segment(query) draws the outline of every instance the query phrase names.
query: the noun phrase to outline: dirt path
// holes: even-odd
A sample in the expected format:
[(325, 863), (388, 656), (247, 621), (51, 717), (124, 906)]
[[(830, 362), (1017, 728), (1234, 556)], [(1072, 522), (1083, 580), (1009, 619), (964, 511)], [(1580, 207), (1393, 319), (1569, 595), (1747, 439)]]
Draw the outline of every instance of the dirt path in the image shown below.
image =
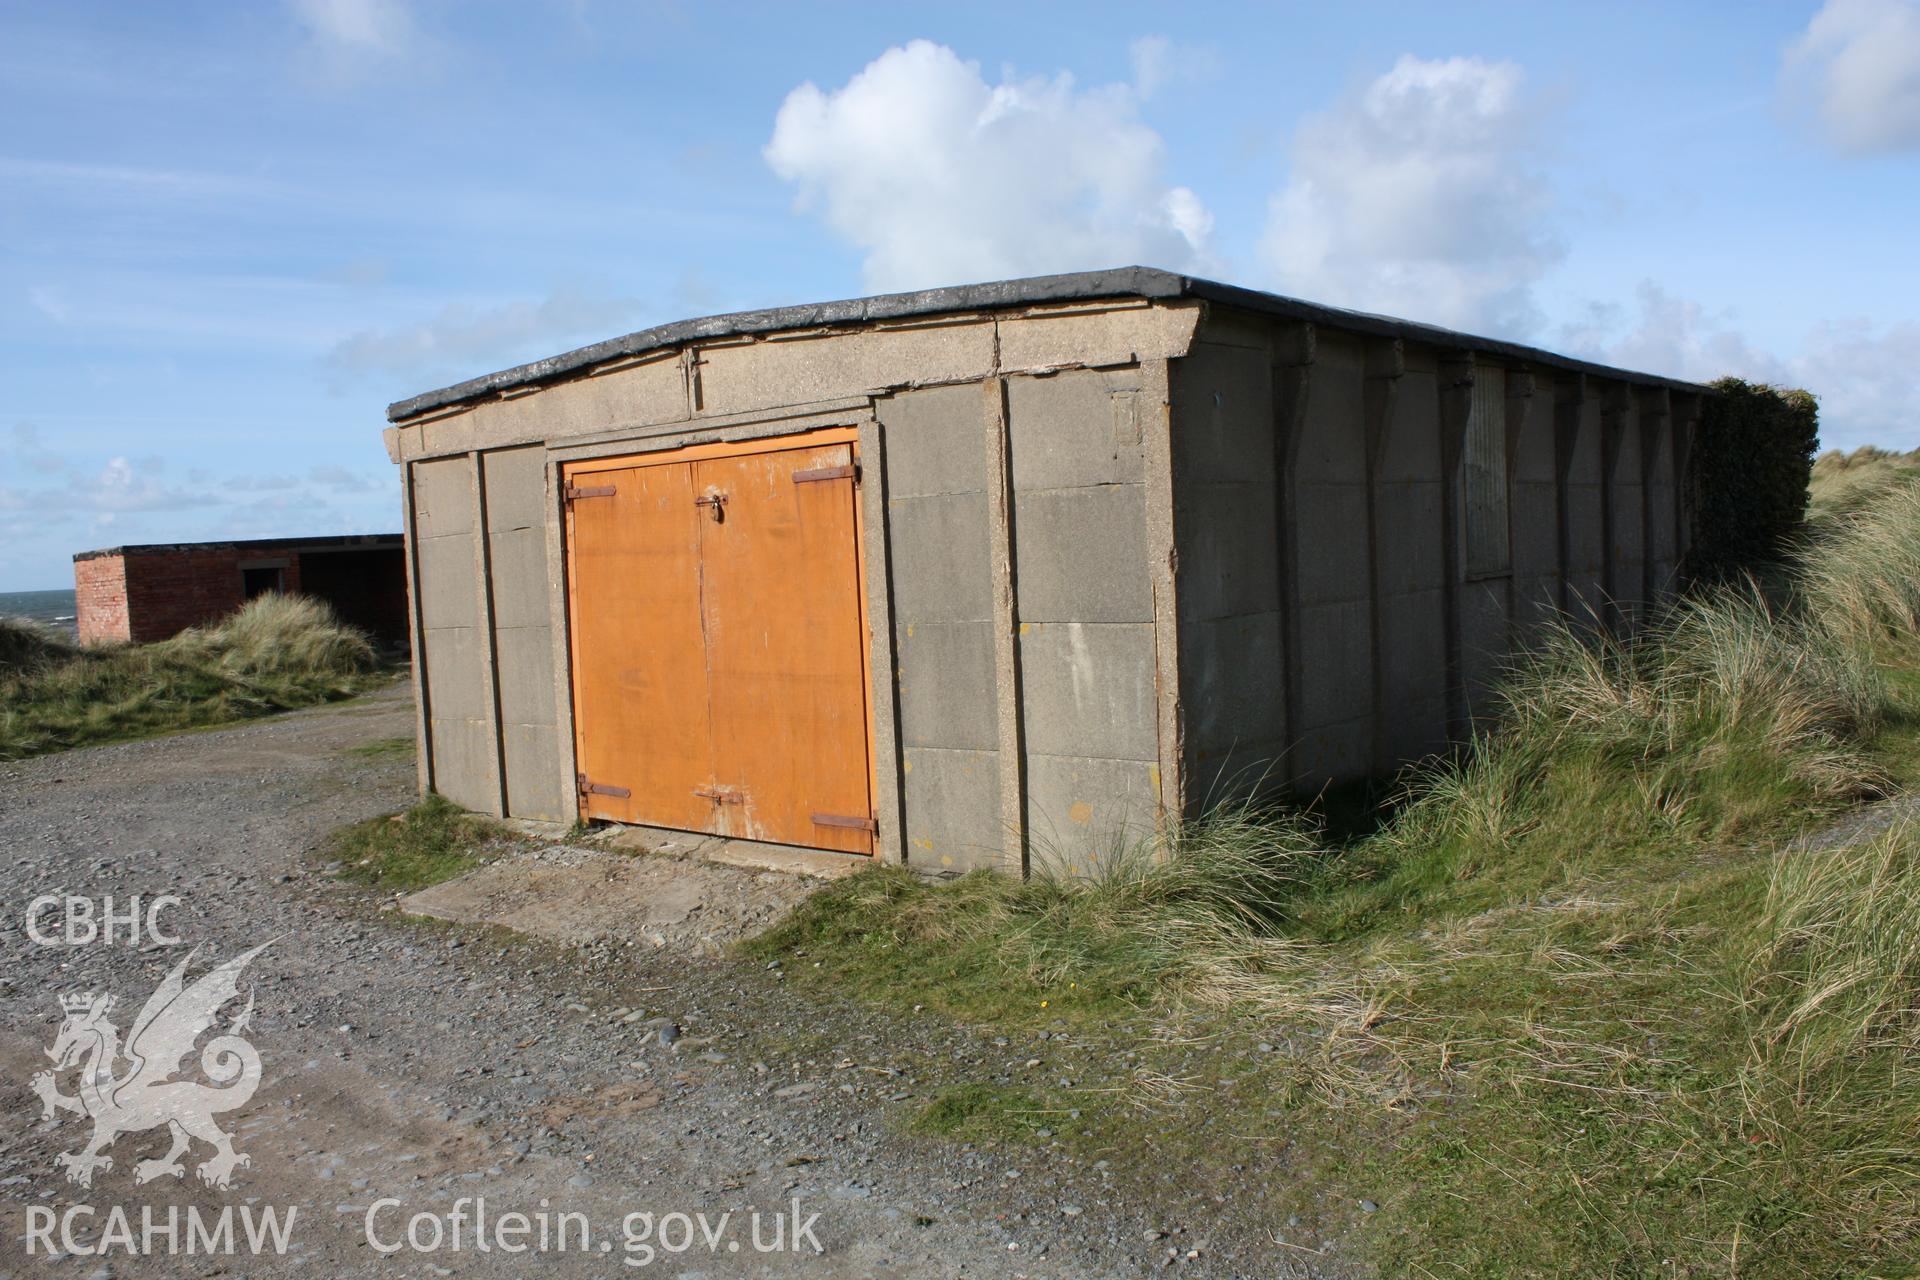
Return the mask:
[[(1227, 1266), (1203, 1247), (1205, 1232), (1117, 1194), (1111, 1172), (1043, 1148), (1011, 1156), (901, 1136), (897, 1118), (916, 1103), (927, 1063), (1026, 1052), (979, 1042), (967, 1029), (808, 1003), (756, 966), (602, 941), (571, 949), (497, 930), (404, 918), (372, 895), (315, 874), (313, 852), (333, 827), (409, 804), (412, 764), (349, 754), (351, 746), (411, 733), (412, 711), (399, 690), (364, 701), (243, 726), (0, 765), (0, 846), (6, 854), (0, 1040), (0, 1275), (536, 1275), (1109, 1276), (1176, 1267), (1182, 1274), (1295, 1274), (1287, 1256)], [(66, 1182), (54, 1158), (81, 1145), (87, 1126), (73, 1115), (46, 1122), (30, 1086), (62, 1019), (61, 993), (112, 991), (120, 1004), (108, 1015), (124, 1035), (148, 994), (193, 945), (202, 948), (189, 976), (271, 938), (241, 984), (255, 994), (248, 1037), (265, 1064), (259, 1094), (222, 1122), (251, 1160), (225, 1192), (197, 1184), (191, 1170), (209, 1151), (195, 1144), (185, 1177), (134, 1184), (135, 1161), (163, 1154), (164, 1130), (124, 1134), (90, 1189)], [(25, 908), (39, 894), (179, 896), (160, 924), (183, 945), (41, 945), (27, 936)], [(133, 1257), (111, 1240), (111, 1210), (122, 1208), (138, 1238), (145, 1211), (165, 1225), (168, 1205), (213, 1224), (223, 1209), (295, 1212), (287, 1253), (210, 1258), (167, 1253), (164, 1233)], [(106, 1256), (50, 1258), (28, 1228), (79, 1203), (97, 1216), (74, 1218), (76, 1244), (114, 1247)], [(565, 1210), (587, 1215), (592, 1236), (583, 1250), (575, 1223), (565, 1249), (502, 1253)], [(450, 1214), (483, 1198), (491, 1252), (476, 1252), (471, 1224), (453, 1252)], [(404, 1244), (413, 1214), (421, 1241), (443, 1238), (435, 1253)], [(527, 1215), (528, 1235), (498, 1234), (509, 1213)], [(786, 1250), (765, 1253), (779, 1218)], [(663, 1045), (657, 1018), (680, 1033)]]

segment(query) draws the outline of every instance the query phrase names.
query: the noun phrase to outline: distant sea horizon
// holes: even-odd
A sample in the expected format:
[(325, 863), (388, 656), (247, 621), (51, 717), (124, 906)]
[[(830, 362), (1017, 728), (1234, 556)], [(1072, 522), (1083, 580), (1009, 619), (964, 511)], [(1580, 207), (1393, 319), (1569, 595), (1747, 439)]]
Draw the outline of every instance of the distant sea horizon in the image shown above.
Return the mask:
[(75, 590), (70, 589), (17, 592), (0, 592), (0, 616), (21, 617), (71, 634), (77, 634), (76, 614), (77, 610)]

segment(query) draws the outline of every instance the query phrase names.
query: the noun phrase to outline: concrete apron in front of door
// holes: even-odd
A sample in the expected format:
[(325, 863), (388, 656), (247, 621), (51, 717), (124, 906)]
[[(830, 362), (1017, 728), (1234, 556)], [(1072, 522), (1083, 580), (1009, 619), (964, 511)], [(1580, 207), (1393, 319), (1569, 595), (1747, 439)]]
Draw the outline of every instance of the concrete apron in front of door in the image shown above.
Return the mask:
[(496, 925), (566, 945), (612, 943), (711, 956), (772, 926), (826, 882), (872, 863), (865, 855), (835, 854), (651, 828), (617, 827), (581, 841), (524, 847), (457, 877), (406, 896), (398, 905), (405, 913), (463, 923)]

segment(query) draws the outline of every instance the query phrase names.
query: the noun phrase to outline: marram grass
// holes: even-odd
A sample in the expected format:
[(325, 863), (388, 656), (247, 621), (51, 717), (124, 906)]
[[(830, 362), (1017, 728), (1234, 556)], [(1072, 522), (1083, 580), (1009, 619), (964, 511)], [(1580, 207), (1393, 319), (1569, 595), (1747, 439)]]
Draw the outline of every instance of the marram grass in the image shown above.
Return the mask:
[(0, 760), (160, 732), (216, 724), (351, 696), (371, 686), (379, 664), (365, 635), (340, 623), (326, 604), (304, 597), (271, 595), (257, 598), (218, 625), (191, 629), (158, 643), (78, 649), (62, 645), (30, 649), (0, 633), (6, 651), (26, 653), (25, 659), (0, 669)]

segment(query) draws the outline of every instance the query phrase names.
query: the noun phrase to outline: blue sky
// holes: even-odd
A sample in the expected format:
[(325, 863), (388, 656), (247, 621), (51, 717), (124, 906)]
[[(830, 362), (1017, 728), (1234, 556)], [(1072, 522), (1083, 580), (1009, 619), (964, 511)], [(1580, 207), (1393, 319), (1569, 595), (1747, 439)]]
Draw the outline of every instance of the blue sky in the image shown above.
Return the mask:
[(1686, 377), (1738, 373), (1806, 385), (1823, 395), (1826, 443), (1919, 445), (1920, 0), (1677, 5), (716, 5), (358, 0), (149, 5), (0, 3), (0, 591), (70, 585), (73, 551), (115, 543), (396, 529), (398, 484), (379, 441), (387, 401), (594, 339), (688, 315), (996, 276), (1141, 261), (1330, 302), (1434, 320)]

